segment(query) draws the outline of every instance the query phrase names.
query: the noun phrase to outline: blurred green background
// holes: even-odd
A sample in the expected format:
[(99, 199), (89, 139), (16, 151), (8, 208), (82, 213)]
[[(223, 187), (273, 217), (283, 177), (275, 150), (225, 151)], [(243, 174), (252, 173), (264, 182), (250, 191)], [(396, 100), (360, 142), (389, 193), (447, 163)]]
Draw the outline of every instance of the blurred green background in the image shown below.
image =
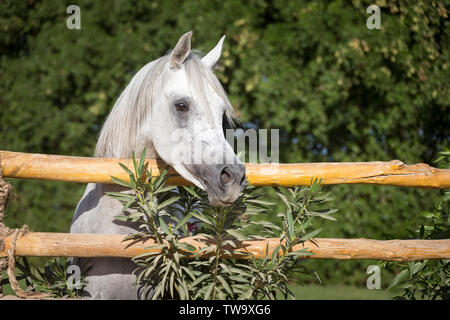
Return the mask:
[[(21, 152), (92, 156), (99, 129), (117, 98), (135, 73), (148, 62), (163, 55), (172, 48), (183, 33), (193, 29), (193, 47), (207, 53), (223, 34), (227, 36), (217, 74), (246, 128), (280, 128), (280, 162), (369, 161), (399, 159), (407, 163), (432, 163), (443, 146), (448, 145), (450, 135), (449, 84), (449, 1), (259, 1), (124, 1), (19, 1), (0, 2), (0, 149)], [(332, 206), (339, 209), (336, 222), (328, 221), (316, 226), (325, 228), (319, 237), (366, 238), (382, 239), (407, 237), (407, 228), (413, 228), (423, 221), (419, 213), (432, 207), (442, 191), (389, 187), (352, 185), (327, 187), (335, 199)], [(12, 180), (16, 194), (7, 211), (6, 223), (13, 228), (27, 223), (33, 231), (68, 232), (73, 212), (86, 186), (79, 184)], [(307, 262), (328, 285), (365, 287), (366, 268), (375, 261), (316, 260)], [(371, 3), (381, 7), (381, 30), (368, 30), (366, 9)], [(73, 3), (81, 8), (81, 30), (68, 30), (66, 8)], [(393, 275), (382, 273), (382, 285), (385, 289)]]

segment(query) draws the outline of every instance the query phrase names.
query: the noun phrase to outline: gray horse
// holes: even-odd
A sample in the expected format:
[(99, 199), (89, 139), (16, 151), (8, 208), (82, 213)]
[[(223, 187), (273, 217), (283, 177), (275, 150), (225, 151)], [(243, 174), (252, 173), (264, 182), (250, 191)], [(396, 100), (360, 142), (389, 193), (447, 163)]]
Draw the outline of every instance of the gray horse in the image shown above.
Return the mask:
[[(230, 120), (234, 119), (233, 109), (221, 85), (212, 71), (221, 54), (224, 37), (221, 38), (216, 47), (203, 57), (191, 51), (191, 31), (181, 37), (175, 47), (169, 54), (149, 63), (139, 70), (117, 100), (102, 129), (96, 147), (95, 157), (130, 158), (134, 152), (138, 158), (145, 147), (149, 158), (160, 158), (170, 165), (182, 176), (207, 192), (209, 200), (212, 204), (225, 206), (231, 204), (237, 199), (245, 184), (245, 167), (236, 156), (224, 136), (222, 125), (224, 116)], [(71, 233), (120, 234), (129, 234), (137, 231), (133, 225), (117, 221), (113, 218), (121, 213), (122, 204), (104, 193), (109, 192), (131, 192), (121, 186), (89, 183), (76, 209), (71, 227)], [(73, 260), (82, 270), (88, 270), (86, 278), (88, 282), (85, 291), (88, 297), (105, 299), (138, 299), (137, 290), (134, 285), (136, 276), (131, 275), (136, 266), (128, 259), (115, 258), (81, 258)]]

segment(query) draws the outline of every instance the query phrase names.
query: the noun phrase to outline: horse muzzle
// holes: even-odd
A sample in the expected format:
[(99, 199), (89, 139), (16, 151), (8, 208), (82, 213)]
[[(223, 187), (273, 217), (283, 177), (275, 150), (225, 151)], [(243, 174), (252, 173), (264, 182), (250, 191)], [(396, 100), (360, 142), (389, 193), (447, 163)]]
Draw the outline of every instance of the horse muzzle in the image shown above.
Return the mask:
[(230, 206), (238, 199), (246, 184), (245, 164), (193, 164), (186, 166), (186, 169), (203, 183), (208, 194), (208, 198), (211, 204), (217, 206)]

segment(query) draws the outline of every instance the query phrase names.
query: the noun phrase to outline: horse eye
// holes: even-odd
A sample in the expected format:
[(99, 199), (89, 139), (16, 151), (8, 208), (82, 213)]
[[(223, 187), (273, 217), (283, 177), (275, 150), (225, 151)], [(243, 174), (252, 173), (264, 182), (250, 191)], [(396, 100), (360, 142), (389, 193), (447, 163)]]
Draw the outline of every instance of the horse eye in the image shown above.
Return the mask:
[(176, 110), (180, 112), (185, 112), (189, 110), (189, 107), (187, 103), (185, 102), (176, 102), (175, 105)]

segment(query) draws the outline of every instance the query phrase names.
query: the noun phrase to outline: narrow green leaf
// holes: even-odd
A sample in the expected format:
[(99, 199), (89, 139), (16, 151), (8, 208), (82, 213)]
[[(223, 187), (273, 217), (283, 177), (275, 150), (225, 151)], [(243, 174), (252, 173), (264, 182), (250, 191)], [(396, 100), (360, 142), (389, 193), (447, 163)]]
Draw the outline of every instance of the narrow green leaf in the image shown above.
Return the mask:
[(190, 212), (182, 218), (177, 224), (174, 229), (175, 230), (176, 230), (182, 226), (187, 222), (188, 222), (191, 217), (192, 217), (193, 213), (194, 212)]
[(162, 208), (166, 207), (171, 204), (179, 200), (180, 198), (180, 196), (174, 196), (176, 197), (172, 197), (166, 200), (157, 206), (157, 210), (161, 210)]
[(165, 186), (163, 187), (162, 187), (155, 191), (154, 194), (156, 194), (170, 191), (178, 187), (174, 186)]
[(135, 175), (134, 174), (132, 171), (128, 169), (128, 167), (121, 163), (119, 163), (119, 164), (123, 170), (127, 172), (132, 180), (133, 181), (137, 181), (134, 178)]
[(224, 278), (220, 275), (217, 275), (217, 278), (221, 283), (227, 292), (232, 296), (233, 294), (233, 292), (231, 288)]
[(408, 269), (405, 269), (403, 270), (395, 276), (388, 288), (389, 289), (393, 288), (394, 287), (400, 283), (400, 282), (404, 280), (409, 276), (409, 272)]
[(159, 216), (159, 221), (161, 228), (166, 235), (169, 235), (170, 233), (170, 231), (165, 221), (160, 217)]
[(187, 186), (182, 186), (184, 190), (185, 190), (189, 193), (194, 197), (198, 199), (202, 198), (197, 194), (197, 193), (194, 188)]
[(214, 283), (212, 281), (212, 283), (208, 285), (205, 291), (204, 300), (209, 300), (210, 297), (212, 292)]
[(114, 216), (114, 219), (119, 221), (123, 221), (125, 222), (129, 220), (127, 216), (124, 216), (120, 215), (118, 216)]
[(245, 234), (238, 230), (234, 229), (227, 229), (226, 232), (239, 240), (243, 240), (247, 239), (247, 236)]
[(126, 202), (131, 198), (135, 197), (134, 195), (120, 192), (106, 192), (105, 194), (116, 199), (120, 201)]
[(209, 278), (210, 276), (211, 278), (211, 274), (203, 274), (203, 275), (197, 278), (191, 283), (190, 287), (192, 288), (194, 287), (201, 282)]
[(248, 300), (251, 296), (253, 294), (253, 290), (255, 289), (251, 288), (249, 289), (245, 292), (239, 296), (238, 300)]
[(291, 213), (290, 210), (287, 210), (286, 214), (288, 226), (288, 231), (291, 239), (295, 235), (294, 230), (295, 230), (294, 221)]
[(140, 175), (139, 169), (138, 166), (136, 159), (135, 154), (136, 153), (132, 152), (132, 157), (133, 165), (135, 172), (136, 176), (139, 177)]
[(197, 211), (193, 211), (193, 213), (192, 213), (194, 217), (209, 225), (213, 226), (214, 225), (213, 222), (212, 222), (202, 213)]
[(299, 240), (302, 241), (307, 241), (312, 238), (313, 238), (322, 231), (322, 228), (315, 230), (300, 238)]
[(189, 251), (196, 251), (196, 247), (195, 247), (192, 245), (188, 243), (184, 242), (177, 242), (177, 247), (181, 248), (182, 250)]
[[(233, 276), (228, 277), (233, 280), (238, 282), (242, 282), (245, 283), (249, 281), (245, 278), (241, 276), (237, 275), (233, 275)], [(245, 272), (239, 272), (242, 274)]]
[(139, 164), (138, 169), (139, 175), (137, 177), (138, 179), (141, 178), (141, 177), (143, 170), (145, 162), (146, 150), (146, 148), (144, 148), (141, 155)]
[[(123, 206), (121, 213), (124, 214), (135, 201), (137, 199), (134, 197), (130, 199), (129, 199), (127, 203)], [(140, 215), (142, 215), (141, 213)], [(130, 216), (129, 218), (131, 218)]]
[(161, 173), (157, 178), (155, 182), (155, 189), (158, 189), (166, 180), (166, 178), (168, 171), (166, 167), (165, 169), (163, 169)]
[(129, 188), (133, 188), (133, 185), (129, 183), (115, 177), (111, 176), (110, 176), (113, 182), (115, 183)]
[(255, 203), (257, 204), (270, 206), (275, 205), (275, 203), (261, 200), (257, 199), (251, 199), (246, 201), (250, 203)]
[(169, 283), (169, 291), (172, 298), (174, 298), (173, 290), (174, 288), (174, 282), (175, 272), (172, 272), (170, 276)]

